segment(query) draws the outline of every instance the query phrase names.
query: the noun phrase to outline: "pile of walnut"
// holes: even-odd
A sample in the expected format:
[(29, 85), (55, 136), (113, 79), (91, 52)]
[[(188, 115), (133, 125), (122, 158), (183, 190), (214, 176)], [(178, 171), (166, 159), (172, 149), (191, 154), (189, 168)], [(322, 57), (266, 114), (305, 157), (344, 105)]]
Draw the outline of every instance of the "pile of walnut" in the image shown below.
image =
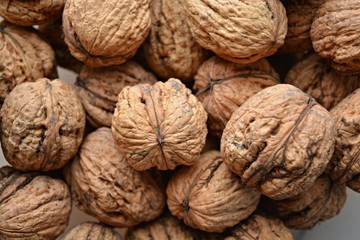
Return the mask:
[[(144, 0), (122, 1), (51, 0), (29, 1), (0, 1), (0, 16), (4, 19), (0, 24), (0, 136), (3, 153), (10, 166), (0, 168), (0, 239), (110, 239), (145, 240), (236, 239), (285, 240), (293, 238), (288, 228), (311, 229), (319, 222), (337, 216), (346, 202), (346, 186), (360, 193), (360, 51), (359, 22), (360, 0), (226, 0)], [(96, 218), (100, 222), (84, 222), (66, 233), (73, 204), (79, 209)], [(78, 74), (75, 86), (58, 79), (57, 64)], [(122, 236), (114, 228), (127, 228), (126, 236)]]

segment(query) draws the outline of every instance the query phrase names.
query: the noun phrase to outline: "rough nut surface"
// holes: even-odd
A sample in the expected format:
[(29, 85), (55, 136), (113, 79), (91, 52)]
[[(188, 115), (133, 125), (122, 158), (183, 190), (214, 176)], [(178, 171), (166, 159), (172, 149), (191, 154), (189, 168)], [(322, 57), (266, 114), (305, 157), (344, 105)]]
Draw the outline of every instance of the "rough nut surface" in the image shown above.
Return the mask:
[(23, 83), (14, 88), (14, 89), (5, 100), (4, 104), (0, 112), (1, 122), (1, 146), (6, 160), (15, 168), (19, 170), (40, 170), (47, 171), (61, 168), (76, 154), (83, 138), (83, 134), (85, 126), (85, 114), (81, 102), (77, 96), (73, 86), (63, 81), (57, 79), (53, 81), (43, 78), (33, 82)]
[(29, 26), (41, 24), (50, 21), (54, 20), (61, 15), (64, 5), (65, 0), (42, 0), (34, 1), (12, 0), (0, 0), (0, 16), (4, 18), (7, 21), (20, 26)]
[(207, 0), (184, 0), (184, 6), (188, 15), (188, 23), (191, 31), (195, 39), (199, 45), (214, 52), (219, 56), (229, 61), (244, 64), (256, 61), (264, 57), (272, 55), (283, 44), (287, 30), (287, 21), (285, 9), (279, 0), (231, 0), (227, 1)]
[(73, 200), (78, 207), (83, 211), (94, 216), (102, 222), (116, 227), (133, 226), (143, 221), (149, 221), (160, 215), (165, 204), (165, 195), (153, 177), (149, 172), (138, 172), (129, 166), (124, 156), (114, 141), (111, 132), (110, 128), (100, 128), (88, 135), (85, 139), (80, 150), (79, 158), (75, 160), (65, 171), (66, 180), (71, 187)]
[(73, 228), (63, 237), (59, 240), (114, 240), (120, 240), (122, 239), (120, 235), (112, 228), (99, 223), (91, 222), (86, 222), (76, 226)]
[(218, 57), (213, 57), (202, 64), (194, 78), (195, 82), (193, 88), (194, 91), (199, 100), (203, 103), (204, 107), (208, 114), (208, 122), (209, 132), (214, 135), (220, 137), (225, 127), (233, 112), (250, 97), (266, 87), (272, 86), (278, 83), (279, 78), (276, 72), (271, 67), (267, 60), (263, 59), (251, 64), (243, 64), (243, 65), (225, 61)]
[(0, 239), (13, 240), (17, 239), (38, 240), (49, 240), (56, 239), (65, 229), (69, 221), (71, 209), (71, 199), (69, 190), (66, 184), (61, 180), (51, 178), (47, 176), (40, 176), (34, 173), (21, 173), (10, 167), (1, 167), (0, 172)]
[(283, 220), (285, 225), (291, 228), (302, 229), (306, 229), (314, 227), (319, 221), (324, 221), (338, 215), (345, 204), (346, 198), (346, 189), (345, 185), (338, 185), (331, 181), (331, 179), (325, 174), (318, 178), (310, 189), (296, 196), (281, 201), (275, 202), (275, 208), (278, 216)]
[(227, 228), (235, 225), (246, 218), (253, 213), (259, 203), (260, 193), (244, 185), (238, 176), (230, 171), (221, 158), (219, 151), (210, 151), (201, 155), (200, 159), (192, 166), (180, 169), (170, 180), (166, 189), (167, 195), (167, 202), (169, 209), (173, 215), (184, 221), (184, 223), (190, 227), (210, 232), (222, 232)]
[(129, 0), (119, 1), (105, 0), (100, 2), (95, 0), (66, 0), (63, 16), (63, 29), (65, 37), (65, 41), (74, 57), (88, 65), (94, 67), (109, 66), (121, 64), (134, 56), (137, 50), (145, 39), (151, 27), (150, 8), (150, 0)]
[(245, 184), (258, 189), (261, 193), (273, 199), (284, 199), (298, 194), (309, 188), (325, 169), (333, 153), (336, 131), (334, 122), (328, 112), (307, 95), (297, 88), (287, 84), (279, 84), (272, 87), (266, 88), (250, 98), (234, 112), (226, 127), (222, 136), (221, 145), (222, 157), (231, 170), (239, 175)]
[(189, 26), (187, 24), (187, 16), (181, 0), (153, 0), (152, 3), (151, 15), (152, 23), (151, 30), (149, 36), (145, 42), (143, 48), (143, 54), (148, 64), (155, 74), (160, 77), (166, 79), (173, 77), (177, 78), (183, 81), (192, 81), (192, 79), (202, 62), (206, 60), (207, 56), (207, 51), (200, 47), (195, 41), (190, 32)]
[(118, 66), (103, 68), (93, 68), (86, 66), (83, 67), (76, 82), (76, 89), (79, 96), (87, 113), (87, 118), (93, 127), (100, 127), (102, 126), (111, 127), (112, 118), (116, 104), (118, 99), (118, 95), (125, 86), (132, 86), (143, 83), (147, 83), (154, 84), (157, 80), (153, 75), (142, 68), (139, 64), (130, 61)]
[(321, 105), (328, 110), (332, 108), (348, 95), (360, 87), (360, 75), (347, 75), (341, 74), (331, 68), (327, 61), (316, 54), (312, 54), (301, 61), (292, 68), (288, 73), (285, 80), (286, 83), (294, 85), (312, 97)]
[(1, 105), (7, 96), (15, 86), (23, 82), (32, 82), (40, 78), (44, 77), (52, 79), (57, 78), (55, 55), (50, 45), (41, 38), (36, 30), (32, 28), (25, 28), (16, 26), (12, 24), (4, 22), (0, 24), (0, 101)]
[(112, 129), (113, 135), (119, 146), (123, 150), (130, 165), (137, 170), (142, 171), (155, 166), (161, 170), (173, 169), (178, 165), (192, 165), (199, 157), (201, 151), (205, 144), (207, 132), (206, 123), (207, 115), (201, 103), (179, 80), (171, 78), (166, 83), (158, 82), (151, 86), (148, 84), (143, 84), (131, 87), (125, 87), (119, 95), (118, 101), (112, 122)]
[(360, 19), (360, 0), (345, 0), (341, 1), (333, 0), (326, 0), (319, 8), (317, 11), (311, 27), (311, 38), (313, 43), (313, 47), (315, 50), (321, 57), (329, 59), (332, 61), (332, 67), (341, 72), (360, 72), (360, 49), (359, 26), (358, 26)]

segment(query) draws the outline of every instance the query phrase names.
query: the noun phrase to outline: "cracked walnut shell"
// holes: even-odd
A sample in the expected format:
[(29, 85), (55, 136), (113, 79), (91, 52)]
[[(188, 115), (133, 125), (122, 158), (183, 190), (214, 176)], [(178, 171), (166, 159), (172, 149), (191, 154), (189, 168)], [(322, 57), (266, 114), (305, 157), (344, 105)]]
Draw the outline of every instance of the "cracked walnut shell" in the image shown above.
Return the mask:
[(51, 81), (43, 77), (35, 82), (27, 82), (16, 86), (6, 99), (0, 112), (1, 122), (1, 146), (6, 160), (15, 168), (22, 171), (31, 170), (38, 170), (47, 171), (61, 168), (72, 158), (75, 156), (82, 141), (85, 124), (85, 114), (80, 101), (77, 96), (73, 86), (60, 80)]
[(319, 105), (311, 98), (296, 87), (286, 84), (280, 84), (267, 88), (254, 95), (235, 111), (225, 128), (221, 142), (221, 151), (223, 159), (233, 172), (239, 175), (244, 183), (251, 187), (257, 188), (261, 193), (273, 199), (280, 200), (296, 195), (310, 188), (317, 178), (325, 169), (333, 153), (336, 132), (335, 124), (328, 111)]
[(100, 223), (90, 222), (87, 222), (80, 224), (71, 229), (66, 235), (59, 239), (62, 240), (102, 240), (120, 240), (122, 239), (120, 235), (112, 228), (104, 225)]
[(145, 170), (155, 166), (161, 170), (172, 170), (179, 165), (192, 165), (199, 158), (202, 148), (204, 147), (207, 133), (206, 123), (207, 115), (201, 103), (179, 80), (171, 78), (166, 82), (157, 82), (152, 86), (148, 84), (142, 84), (131, 87), (125, 87), (119, 95), (112, 123), (112, 129), (113, 135), (119, 146), (126, 155), (126, 159), (132, 167), (139, 171)]

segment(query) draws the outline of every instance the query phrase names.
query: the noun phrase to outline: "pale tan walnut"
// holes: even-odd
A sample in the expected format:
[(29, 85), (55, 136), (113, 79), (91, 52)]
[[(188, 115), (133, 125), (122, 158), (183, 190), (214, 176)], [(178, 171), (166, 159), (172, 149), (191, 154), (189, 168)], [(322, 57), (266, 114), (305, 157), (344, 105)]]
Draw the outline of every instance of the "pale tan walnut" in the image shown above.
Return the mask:
[(153, 84), (157, 81), (153, 74), (145, 70), (137, 63), (130, 61), (121, 65), (103, 68), (92, 68), (85, 65), (82, 69), (78, 78), (75, 84), (77, 92), (82, 101), (84, 107), (87, 113), (87, 118), (91, 125), (97, 128), (102, 126), (111, 127), (112, 118), (116, 104), (118, 99), (118, 95), (125, 86), (131, 86), (143, 83)]
[(34, 1), (12, 0), (0, 0), (0, 16), (4, 18), (7, 21), (20, 26), (29, 26), (36, 25), (55, 20), (57, 17), (61, 16), (65, 1), (66, 0), (42, 0)]
[(333, 153), (336, 133), (335, 124), (329, 112), (296, 87), (286, 84), (279, 84), (260, 91), (249, 99), (235, 111), (225, 128), (221, 141), (221, 151), (224, 161), (232, 170), (240, 176), (243, 182), (249, 186), (257, 189), (263, 194), (273, 199), (280, 200), (296, 195), (310, 188), (317, 178), (325, 169)]
[(166, 82), (157, 82), (152, 86), (148, 84), (142, 84), (131, 87), (125, 87), (119, 95), (118, 100), (112, 122), (112, 129), (113, 135), (119, 146), (126, 155), (126, 158), (130, 165), (137, 170), (142, 171), (156, 166), (159, 170), (172, 170), (179, 165), (193, 165), (199, 157), (202, 149), (204, 147), (207, 133), (206, 123), (207, 115), (201, 103), (178, 79), (171, 78)]
[(170, 180), (166, 189), (167, 195), (167, 202), (169, 209), (173, 215), (184, 221), (185, 224), (193, 228), (209, 232), (220, 232), (239, 223), (240, 221), (245, 219), (255, 211), (260, 199), (260, 193), (244, 185), (238, 176), (232, 172), (230, 170), (223, 161), (219, 151), (210, 151), (201, 155), (200, 159), (192, 166), (180, 169)]
[(275, 206), (276, 214), (283, 220), (285, 225), (291, 228), (302, 229), (308, 229), (314, 227), (318, 222), (327, 220), (339, 214), (345, 204), (347, 195), (346, 194), (346, 189), (345, 185), (336, 185), (325, 173), (317, 179), (312, 187), (306, 191), (290, 198), (275, 202)]
[(79, 157), (72, 162), (72, 164), (65, 169), (65, 177), (67, 182), (70, 186), (73, 200), (76, 206), (87, 213), (94, 216), (100, 221), (115, 227), (133, 226), (144, 221), (149, 221), (157, 217), (161, 214), (165, 204), (165, 194), (153, 177), (149, 172), (138, 172), (128, 165), (124, 155), (118, 147), (113, 138), (110, 128), (100, 128), (88, 135), (85, 139), (80, 150)]
[(285, 82), (293, 85), (299, 88), (306, 93), (311, 96), (321, 105), (328, 110), (332, 108), (348, 95), (360, 87), (360, 75), (347, 75), (341, 74), (331, 68), (327, 61), (316, 54), (312, 54), (299, 62), (289, 71), (286, 77)]
[(199, 45), (214, 52), (219, 56), (229, 61), (244, 64), (254, 62), (264, 57), (269, 56), (275, 53), (279, 47), (283, 45), (287, 29), (287, 19), (285, 9), (280, 0), (231, 0), (227, 1), (207, 0), (184, 0), (184, 6), (188, 15), (188, 23), (192, 34)]
[(79, 60), (92, 67), (96, 67), (109, 66), (121, 64), (133, 57), (138, 49), (145, 39), (151, 27), (150, 8), (150, 0), (136, 0), (116, 1), (108, 0), (100, 1), (74, 0), (66, 0), (63, 16), (63, 29), (66, 43), (68, 46), (72, 55)]
[(212, 57), (201, 65), (195, 77), (194, 76), (195, 82), (193, 88), (195, 94), (203, 104), (208, 114), (208, 124), (209, 132), (217, 137), (221, 137), (223, 131), (233, 112), (250, 97), (266, 87), (272, 86), (278, 83), (279, 77), (269, 64), (267, 60), (263, 59), (251, 64), (238, 64), (226, 61), (218, 57)]
[(36, 30), (32, 28), (19, 27), (9, 23), (3, 22), (0, 25), (0, 101), (1, 105), (6, 97), (16, 85), (25, 82), (32, 82), (40, 78), (44, 77), (52, 79), (57, 78), (55, 54), (50, 45), (41, 38)]
[(53, 81), (43, 78), (33, 82), (27, 82), (16, 86), (6, 99), (0, 112), (1, 124), (1, 146), (6, 160), (15, 168), (19, 170), (38, 170), (47, 171), (61, 168), (71, 159), (75, 156), (82, 141), (85, 125), (85, 113), (79, 99), (73, 86), (63, 81), (57, 79)]
[(37, 173), (21, 173), (10, 167), (7, 166), (0, 168), (0, 239), (13, 240), (21, 239), (32, 240), (49, 240), (56, 239), (65, 229), (69, 221), (71, 210), (71, 199), (69, 190), (67, 186), (62, 180), (36, 174)]
[(345, 0), (341, 1), (333, 0), (326, 0), (321, 5), (317, 11), (311, 27), (311, 37), (314, 49), (320, 56), (331, 60), (332, 67), (338, 71), (343, 72), (360, 72), (360, 51), (359, 44), (360, 46), (359, 29), (358, 24), (360, 20), (360, 0)]
[(195, 41), (190, 32), (189, 26), (187, 24), (187, 16), (181, 0), (153, 0), (152, 5), (151, 14), (152, 24), (149, 36), (145, 42), (143, 48), (143, 54), (149, 66), (156, 75), (162, 78), (166, 79), (174, 77), (187, 82), (191, 81), (197, 70), (204, 60), (205, 61), (208, 55), (207, 51), (199, 46)]
[(86, 222), (78, 225), (72, 228), (66, 235), (59, 239), (62, 240), (101, 240), (99, 239), (106, 240), (120, 240), (122, 239), (120, 235), (112, 228), (104, 225), (100, 223), (92, 222)]

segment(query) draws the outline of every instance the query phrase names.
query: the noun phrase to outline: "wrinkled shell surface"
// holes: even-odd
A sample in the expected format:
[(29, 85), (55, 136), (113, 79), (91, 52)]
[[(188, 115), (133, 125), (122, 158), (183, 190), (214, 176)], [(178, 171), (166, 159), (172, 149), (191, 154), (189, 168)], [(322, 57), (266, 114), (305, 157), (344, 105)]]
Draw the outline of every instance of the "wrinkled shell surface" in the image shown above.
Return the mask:
[(63, 167), (77, 152), (82, 141), (85, 124), (85, 114), (80, 101), (77, 96), (73, 86), (60, 80), (51, 81), (44, 78), (32, 83), (24, 83), (15, 87), (6, 99), (0, 112), (1, 122), (1, 146), (6, 160), (15, 168), (19, 170), (41, 170), (45, 171), (57, 169)]
[(56, 239), (65, 229), (69, 221), (71, 209), (71, 199), (69, 190), (66, 184), (61, 180), (52, 178), (45, 176), (38, 176), (33, 173), (21, 173), (10, 167), (1, 167), (0, 172), (0, 239), (13, 240), (17, 239), (38, 240), (49, 240)]
[(278, 216), (283, 220), (285, 225), (291, 228), (304, 229), (312, 228), (320, 221), (324, 221), (337, 215), (341, 210), (345, 204), (346, 198), (346, 187), (343, 185), (338, 185), (332, 182), (330, 178), (326, 175), (323, 175), (318, 178), (310, 189), (296, 196), (275, 203)]
[(132, 167), (140, 171), (148, 169), (155, 166), (161, 170), (173, 169), (178, 165), (192, 165), (199, 157), (201, 151), (205, 143), (207, 132), (206, 123), (207, 115), (201, 103), (197, 99), (178, 79), (169, 79), (166, 83), (158, 82), (152, 86), (146, 84), (130, 87), (125, 87), (119, 95), (118, 101), (112, 122), (112, 129), (113, 135), (119, 146), (126, 154), (127, 160)]
[(265, 195), (273, 199), (284, 199), (298, 194), (311, 187), (315, 180), (325, 169), (332, 155), (336, 133), (335, 124), (329, 113), (322, 107), (297, 88), (287, 84), (278, 84), (278, 85), (264, 89), (246, 101), (232, 116), (226, 127), (222, 136), (221, 145), (222, 156), (226, 164), (241, 177), (244, 183), (259, 190)]
[(172, 214), (182, 220), (190, 227), (210, 232), (221, 232), (247, 218), (256, 208), (259, 202), (260, 197), (260, 193), (247, 187), (243, 184), (238, 176), (230, 171), (221, 158), (219, 151), (211, 151), (201, 155), (200, 159), (192, 166), (180, 169), (170, 180), (167, 187), (167, 204)]
[(134, 56), (137, 50), (145, 39), (151, 27), (150, 8), (150, 0), (134, 0), (116, 1), (106, 0), (101, 2), (94, 0), (67, 0), (65, 6), (63, 14), (63, 28), (65, 37), (65, 41), (74, 57), (88, 65), (94, 67), (109, 66), (121, 64)]
[(329, 59), (332, 61), (332, 67), (341, 72), (360, 72), (360, 40), (359, 36), (360, 6), (360, 0), (345, 0), (341, 1), (333, 0), (326, 0), (319, 8), (314, 19), (311, 29), (311, 38), (313, 43), (313, 47), (315, 50), (321, 57)]
[(313, 54), (301, 61), (292, 68), (287, 75), (285, 82), (294, 85), (312, 97), (321, 105), (328, 110), (333, 107), (348, 95), (360, 87), (360, 75), (347, 75), (341, 74), (332, 69), (325, 59), (322, 58), (316, 54)]
[(73, 228), (63, 237), (59, 240), (100, 240), (119, 240), (123, 239), (121, 237), (114, 229), (98, 223), (92, 222), (86, 222), (76, 226)]
[(215, 0), (184, 0), (184, 6), (188, 15), (188, 23), (191, 31), (196, 41), (203, 47), (212, 51), (221, 57), (229, 61), (244, 64), (256, 61), (264, 57), (272, 55), (283, 44), (287, 30), (287, 21), (285, 9), (279, 0), (240, 0), (219, 1)]
[(113, 139), (110, 128), (100, 128), (87, 136), (80, 150), (79, 158), (74, 161), (70, 167), (65, 170), (66, 180), (71, 187), (73, 200), (80, 209), (96, 217), (102, 222), (116, 227), (133, 226), (143, 221), (149, 221), (160, 215), (165, 204), (165, 195), (149, 172), (138, 172), (129, 166), (124, 156), (120, 151)]
[(225, 127), (233, 112), (250, 97), (265, 88), (277, 84), (279, 77), (271, 67), (267, 60), (263, 59), (251, 64), (243, 65), (225, 61), (217, 57), (212, 57), (212, 58), (203, 63), (196, 74), (193, 89), (199, 100), (203, 103), (204, 107), (208, 114), (208, 122), (209, 132), (214, 135), (220, 137)]
[(151, 73), (146, 71), (138, 64), (134, 62), (128, 62), (118, 66), (103, 68), (93, 68), (86, 66), (83, 67), (76, 82), (76, 89), (79, 96), (87, 113), (87, 118), (94, 127), (100, 127), (102, 126), (111, 127), (112, 118), (116, 104), (118, 99), (118, 95), (125, 86), (131, 86), (143, 83), (147, 83), (154, 84), (157, 80)]

